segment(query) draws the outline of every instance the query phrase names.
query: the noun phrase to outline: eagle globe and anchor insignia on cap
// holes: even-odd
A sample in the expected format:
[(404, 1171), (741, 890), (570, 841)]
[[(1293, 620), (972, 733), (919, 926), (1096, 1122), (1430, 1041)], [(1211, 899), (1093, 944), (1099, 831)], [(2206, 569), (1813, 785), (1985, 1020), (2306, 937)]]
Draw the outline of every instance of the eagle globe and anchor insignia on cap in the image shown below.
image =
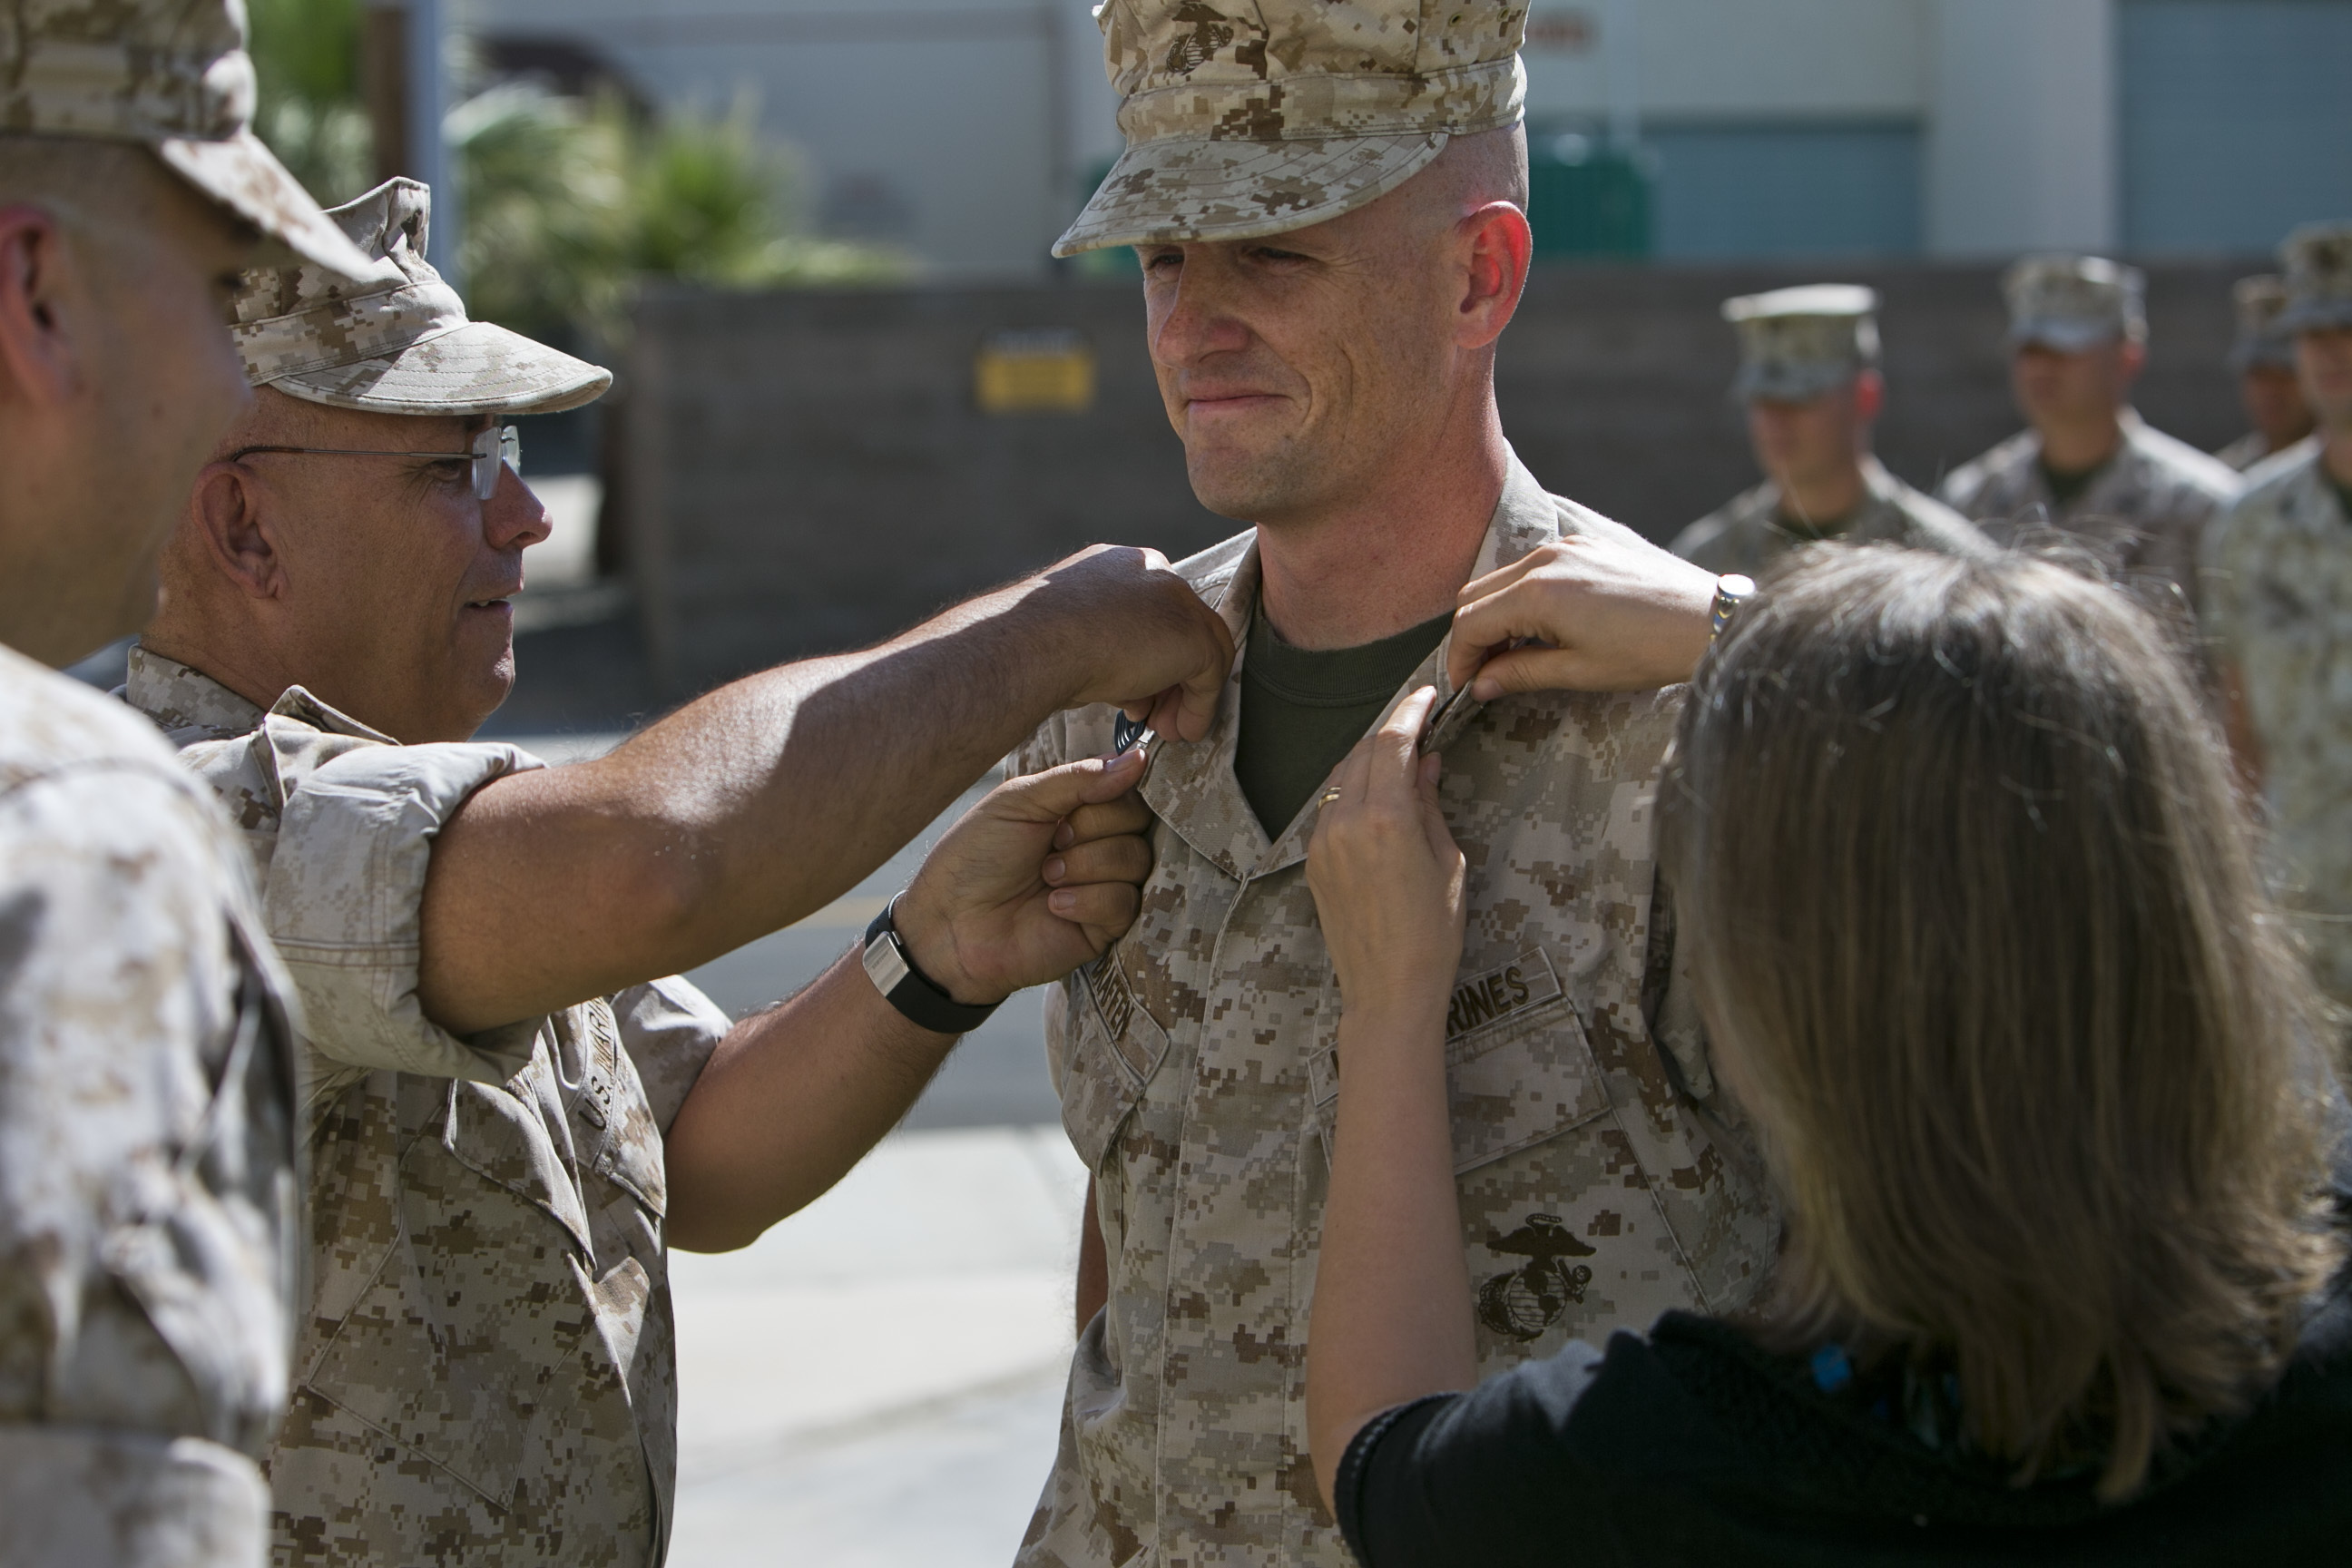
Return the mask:
[(1597, 1250), (1569, 1231), (1559, 1215), (1538, 1213), (1508, 1235), (1489, 1234), (1486, 1245), (1493, 1253), (1527, 1258), (1523, 1267), (1489, 1278), (1476, 1291), (1479, 1320), (1493, 1331), (1520, 1342), (1535, 1341), (1561, 1318), (1570, 1303), (1580, 1304), (1594, 1274), (1589, 1265), (1567, 1263), (1568, 1258), (1593, 1256)]

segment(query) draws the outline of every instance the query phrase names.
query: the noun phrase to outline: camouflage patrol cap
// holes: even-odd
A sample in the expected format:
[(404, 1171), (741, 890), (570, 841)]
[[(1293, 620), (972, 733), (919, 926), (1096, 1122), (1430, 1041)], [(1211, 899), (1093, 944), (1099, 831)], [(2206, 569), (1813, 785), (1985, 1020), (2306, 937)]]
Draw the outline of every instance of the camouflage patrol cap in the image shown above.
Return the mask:
[(2287, 302), (2286, 281), (2276, 274), (2259, 274), (2237, 280), (2232, 289), (2237, 331), (2228, 357), (2231, 368), (2242, 372), (2254, 367), (2292, 368), (2294, 363), (2292, 333), (2281, 329), (2279, 322)]
[(2003, 276), (2001, 285), (2011, 318), (2008, 338), (2012, 344), (2037, 344), (2063, 352), (2079, 352), (2121, 338), (2137, 342), (2145, 338), (2144, 277), (2138, 269), (2102, 258), (2063, 254), (2029, 257), (2013, 264)]
[(1053, 247), (1056, 256), (1147, 241), (1246, 238), (1290, 231), (1338, 216), (1393, 190), (1435, 158), (1452, 136), (1508, 127), (1521, 121), (1526, 80), (1518, 58), (1528, 7), (1515, 0), (1107, 0), (1096, 9), (1128, 146), (1078, 218)]
[(1856, 285), (1822, 284), (1788, 288), (1725, 300), (1721, 313), (1738, 331), (1742, 360), (1732, 389), (1737, 398), (1804, 402), (1851, 383), (1860, 372), (1877, 366), (1880, 342), (1874, 315), (1878, 299), (1873, 289)]
[(2287, 299), (2279, 329), (2290, 334), (2306, 331), (2352, 326), (2352, 222), (2306, 225), (2294, 230), (2282, 245), (2280, 254), (2284, 267)]
[(612, 373), (493, 324), (469, 321), (459, 296), (425, 260), (431, 192), (421, 183), (404, 178), (392, 181), (328, 214), (369, 260), (355, 282), (305, 266), (247, 272), (233, 301), (232, 332), (250, 381), (314, 403), (368, 411), (424, 416), (554, 412), (589, 403), (609, 387)]
[(365, 260), (250, 129), (257, 91), (253, 64), (245, 52), (243, 0), (0, 0), (0, 133), (142, 143), (198, 192), (311, 264), (351, 272)]

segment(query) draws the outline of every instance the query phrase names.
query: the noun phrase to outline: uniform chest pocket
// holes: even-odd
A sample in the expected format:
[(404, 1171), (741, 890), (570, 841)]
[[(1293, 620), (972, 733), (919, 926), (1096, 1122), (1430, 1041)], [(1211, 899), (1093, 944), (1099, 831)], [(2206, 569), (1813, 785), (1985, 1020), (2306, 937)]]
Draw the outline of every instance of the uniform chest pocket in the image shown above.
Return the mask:
[[(1457, 1175), (1564, 1133), (1608, 1110), (1607, 1095), (1586, 1040), (1582, 1024), (1546, 952), (1535, 949), (1458, 983), (1449, 1007), (1446, 1051), (1451, 1117)], [(1316, 1122), (1329, 1154), (1339, 1079), (1334, 1034), (1307, 1063)]]
[(1138, 1001), (1121, 962), (1122, 946), (1116, 946), (1101, 958), (1067, 977), (1054, 998), (1063, 1044), (1060, 1077), (1064, 1124), (1075, 1149), (1091, 1170), (1097, 1170), (1165, 1055), (1171, 1039), (1165, 1028)]

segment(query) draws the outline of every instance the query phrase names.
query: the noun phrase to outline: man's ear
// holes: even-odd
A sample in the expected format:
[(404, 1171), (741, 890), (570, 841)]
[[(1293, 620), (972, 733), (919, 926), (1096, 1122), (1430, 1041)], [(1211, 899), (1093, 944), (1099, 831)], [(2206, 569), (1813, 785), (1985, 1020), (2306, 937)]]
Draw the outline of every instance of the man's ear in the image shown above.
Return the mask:
[(54, 407), (72, 398), (82, 381), (73, 342), (60, 302), (68, 265), (61, 231), (51, 215), (30, 205), (0, 206), (0, 402), (21, 402)]
[(2147, 351), (2145, 341), (2126, 337), (2118, 344), (2118, 363), (2121, 378), (2126, 385), (2137, 378), (2145, 365)]
[(1483, 348), (1494, 342), (1511, 320), (1523, 290), (1532, 256), (1532, 233), (1524, 211), (1511, 202), (1496, 201), (1484, 205), (1463, 218), (1456, 231), (1467, 251), (1464, 294), (1457, 308), (1461, 318), (1459, 342), (1466, 348)]
[(183, 526), (200, 536), (199, 552), (226, 581), (249, 598), (267, 599), (282, 596), (287, 587), (283, 558), (267, 513), (266, 492), (252, 469), (233, 459), (209, 463), (196, 478)]
[(1864, 369), (1858, 373), (1853, 384), (1853, 403), (1854, 418), (1858, 424), (1866, 426), (1874, 423), (1883, 410), (1885, 385), (1881, 373), (1874, 369)]

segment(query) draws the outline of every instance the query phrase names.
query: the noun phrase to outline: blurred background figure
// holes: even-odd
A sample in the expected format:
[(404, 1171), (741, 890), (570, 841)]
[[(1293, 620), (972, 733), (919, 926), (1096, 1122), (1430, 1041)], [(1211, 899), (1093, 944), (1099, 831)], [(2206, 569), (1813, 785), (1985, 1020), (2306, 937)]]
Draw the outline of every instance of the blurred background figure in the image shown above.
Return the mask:
[(2145, 364), (2147, 328), (2142, 272), (2097, 256), (2050, 255), (2021, 259), (2003, 276), (2002, 289), (2009, 310), (2012, 393), (2030, 427), (1955, 470), (1942, 486), (1941, 498), (2005, 542), (2021, 524), (2045, 522), (2098, 545), (2116, 570), (2164, 578), (2193, 607), (2198, 537), (2204, 525), (2237, 491), (2236, 477), (2219, 461), (2147, 426), (2130, 405), (2131, 388)]
[(1854, 542), (1887, 542), (1965, 554), (1985, 551), (1982, 536), (1959, 513), (1897, 479), (1872, 455), (1871, 431), (1885, 401), (1874, 290), (1855, 285), (1820, 284), (1727, 299), (1721, 312), (1737, 330), (1742, 355), (1732, 395), (1745, 403), (1750, 443), (1767, 479), (1682, 531), (1672, 542), (1674, 552), (1713, 572), (1755, 574), (1769, 560), (1798, 543), (1833, 537)]
[(2242, 473), (2311, 434), (2315, 421), (2299, 385), (2294, 339), (2278, 325), (2287, 297), (2284, 279), (2272, 273), (2241, 279), (2232, 289), (2237, 327), (2229, 363), (2238, 374), (2241, 400), (2252, 429), (2214, 454), (2219, 460)]
[(2286, 299), (2278, 324), (2294, 341), (2302, 390), (2317, 421), (2318, 439), (2256, 470), (2249, 491), (2213, 529), (2205, 557), (2206, 626), (2227, 698), (2231, 740), (2243, 777), (2262, 793), (2269, 813), (2269, 846), (2284, 900), (2302, 914), (2317, 978), (2336, 1002), (2352, 1007), (2352, 223), (2299, 228), (2282, 247)]

